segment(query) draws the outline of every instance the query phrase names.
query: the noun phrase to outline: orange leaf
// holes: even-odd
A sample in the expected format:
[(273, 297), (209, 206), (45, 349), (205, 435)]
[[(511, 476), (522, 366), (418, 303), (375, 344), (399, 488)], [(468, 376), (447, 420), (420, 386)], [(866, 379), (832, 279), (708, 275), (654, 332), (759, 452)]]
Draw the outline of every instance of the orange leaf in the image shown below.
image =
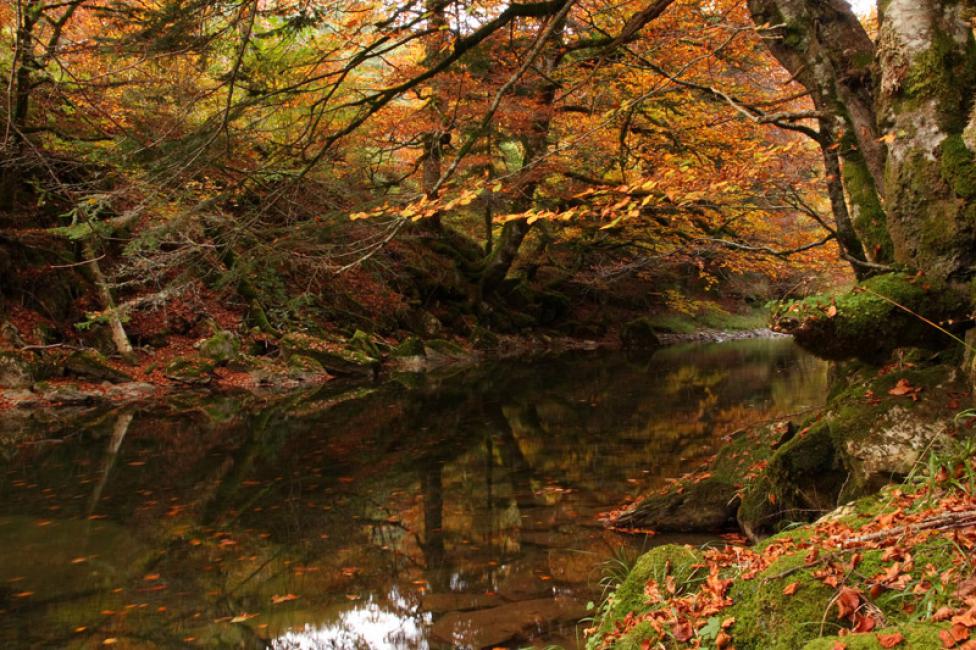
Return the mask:
[(795, 594), (799, 587), (799, 582), (793, 582), (785, 586), (783, 590), (783, 595), (787, 596), (791, 596)]
[(298, 599), (300, 596), (291, 593), (283, 595), (273, 595), (272, 600), (272, 604), (278, 604)]
[(904, 636), (898, 632), (888, 634), (878, 634), (877, 639), (879, 643), (883, 648), (888, 649), (893, 648), (903, 643), (905, 640)]

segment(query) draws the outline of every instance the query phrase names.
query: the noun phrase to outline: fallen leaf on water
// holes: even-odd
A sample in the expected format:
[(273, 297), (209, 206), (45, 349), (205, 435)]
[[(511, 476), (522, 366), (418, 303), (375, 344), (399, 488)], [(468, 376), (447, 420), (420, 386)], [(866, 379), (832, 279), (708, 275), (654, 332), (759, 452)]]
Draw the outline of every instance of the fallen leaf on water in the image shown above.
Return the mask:
[(160, 574), (156, 573), (152, 573), (144, 576), (143, 579), (145, 581), (155, 581), (159, 579), (160, 578)]
[(32, 596), (34, 592), (28, 591), (25, 591), (14, 594), (14, 597), (19, 598), (28, 598)]
[(102, 645), (113, 645), (117, 643), (119, 641), (115, 638), (105, 638), (107, 639), (103, 640)]
[(242, 613), (230, 619), (230, 623), (241, 623), (250, 619), (254, 618), (258, 616), (258, 614), (248, 613)]
[(299, 596), (294, 594), (287, 594), (283, 595), (272, 595), (272, 604), (279, 604), (281, 603), (295, 600), (299, 598)]

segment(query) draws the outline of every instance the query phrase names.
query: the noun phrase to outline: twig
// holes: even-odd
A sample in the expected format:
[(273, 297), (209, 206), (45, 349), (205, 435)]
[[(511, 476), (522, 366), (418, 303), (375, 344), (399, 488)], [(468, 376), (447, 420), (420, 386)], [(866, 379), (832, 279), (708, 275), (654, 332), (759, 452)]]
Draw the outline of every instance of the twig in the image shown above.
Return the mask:
[(848, 539), (842, 543), (846, 545), (880, 540), (905, 534), (935, 529), (948, 530), (970, 526), (976, 526), (976, 510), (965, 511), (945, 514), (929, 518), (918, 522)]

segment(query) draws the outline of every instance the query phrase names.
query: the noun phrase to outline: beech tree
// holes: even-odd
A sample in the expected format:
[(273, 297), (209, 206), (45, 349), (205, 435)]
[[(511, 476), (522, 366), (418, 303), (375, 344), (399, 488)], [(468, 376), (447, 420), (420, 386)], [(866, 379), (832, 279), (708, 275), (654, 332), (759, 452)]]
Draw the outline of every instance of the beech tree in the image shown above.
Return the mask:
[[(783, 314), (780, 325), (811, 347), (829, 349), (835, 356), (847, 356), (869, 341), (866, 337), (887, 339), (881, 349), (919, 340), (917, 318), (906, 311), (917, 311), (932, 320), (947, 323), (968, 318), (976, 253), (974, 126), (970, 116), (976, 91), (976, 44), (972, 34), (976, 3), (952, 0), (892, 0), (878, 3), (878, 35), (872, 40), (845, 0), (748, 0), (755, 22), (769, 31), (768, 46), (777, 59), (807, 88), (827, 127), (837, 132), (844, 184), (854, 215), (854, 225), (878, 271), (904, 271), (901, 284), (890, 277), (885, 281), (887, 306), (869, 285), (862, 300), (844, 299), (826, 316), (813, 303)], [(860, 326), (866, 301), (878, 319), (875, 332)], [(925, 292), (908, 285), (915, 274), (924, 274)]]

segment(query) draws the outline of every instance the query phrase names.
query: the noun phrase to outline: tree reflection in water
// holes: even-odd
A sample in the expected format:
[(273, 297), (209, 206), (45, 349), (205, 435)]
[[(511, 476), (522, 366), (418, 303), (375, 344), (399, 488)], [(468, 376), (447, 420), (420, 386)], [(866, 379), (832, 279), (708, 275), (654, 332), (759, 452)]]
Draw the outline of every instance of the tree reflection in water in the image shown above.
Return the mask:
[[(87, 647), (114, 637), (119, 647), (440, 648), (455, 645), (514, 645), (532, 638), (572, 645), (585, 603), (596, 596), (601, 564), (622, 547), (652, 543), (605, 531), (597, 516), (630, 496), (693, 469), (718, 446), (721, 437), (744, 426), (812, 407), (825, 392), (825, 368), (783, 340), (670, 348), (642, 360), (606, 353), (490, 364), (443, 377), (407, 378), (374, 386), (332, 386), (262, 402), (243, 396), (181, 397), (134, 412), (80, 414), (79, 418), (17, 432), (21, 444), (6, 449), (0, 492), (0, 643), (5, 647)], [(59, 433), (77, 433), (61, 444), (42, 443)]]

